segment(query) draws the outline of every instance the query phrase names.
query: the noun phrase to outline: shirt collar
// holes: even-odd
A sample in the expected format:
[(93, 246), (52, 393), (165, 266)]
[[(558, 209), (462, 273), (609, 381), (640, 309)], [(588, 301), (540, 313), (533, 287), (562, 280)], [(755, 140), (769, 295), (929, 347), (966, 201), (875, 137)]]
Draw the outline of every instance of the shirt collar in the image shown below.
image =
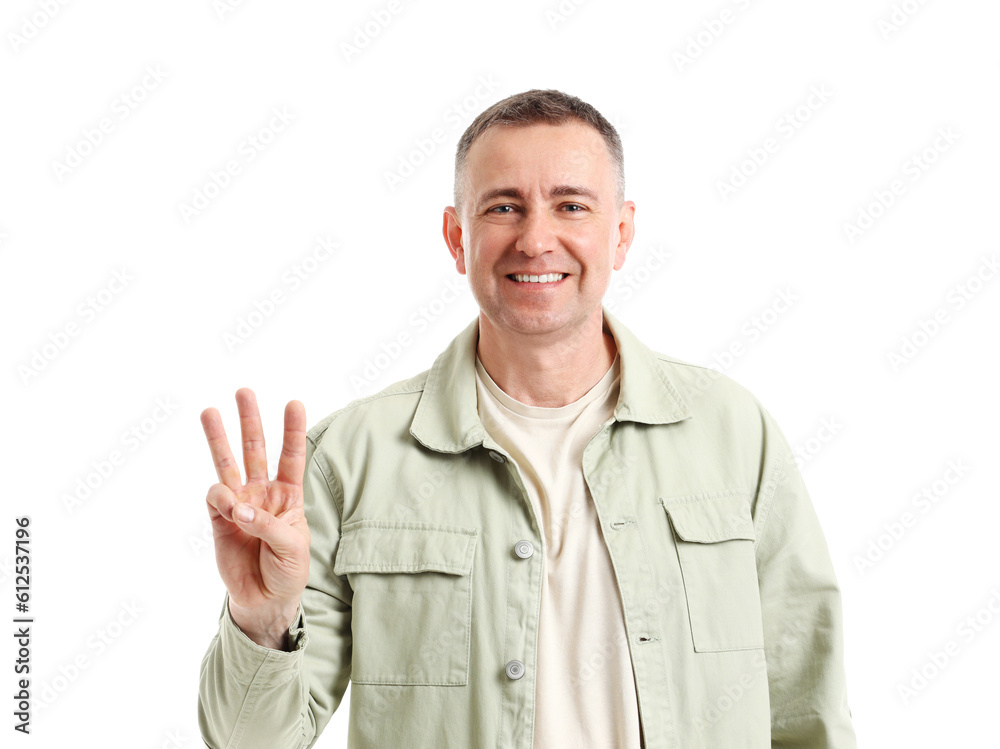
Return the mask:
[[(478, 416), (475, 364), (479, 319), (478, 314), (435, 360), (427, 375), (422, 394), (409, 430), (411, 435), (428, 448), (443, 452), (459, 452), (481, 443), (487, 434)], [(673, 423), (693, 416), (688, 406), (667, 374), (665, 363), (602, 305), (604, 325), (612, 334), (616, 342), (620, 359), (620, 393), (614, 412), (615, 419), (650, 424)]]

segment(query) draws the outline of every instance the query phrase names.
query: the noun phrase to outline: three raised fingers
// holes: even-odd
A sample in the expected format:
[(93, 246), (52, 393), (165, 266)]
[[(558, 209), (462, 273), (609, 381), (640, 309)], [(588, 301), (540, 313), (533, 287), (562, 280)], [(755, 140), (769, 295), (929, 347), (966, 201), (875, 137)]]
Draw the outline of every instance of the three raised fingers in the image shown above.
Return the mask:
[[(296, 399), (288, 403), (285, 408), (283, 441), (276, 480), (301, 487), (305, 468), (306, 446), (306, 417), (304, 405)], [(248, 482), (253, 479), (268, 480), (264, 435), (255, 396), (250, 388), (242, 388), (235, 393), (240, 416), (245, 468)], [(219, 412), (214, 408), (206, 408), (201, 415), (201, 421), (213, 459), (219, 481), (227, 486), (235, 493), (243, 486), (239, 469), (233, 456)]]

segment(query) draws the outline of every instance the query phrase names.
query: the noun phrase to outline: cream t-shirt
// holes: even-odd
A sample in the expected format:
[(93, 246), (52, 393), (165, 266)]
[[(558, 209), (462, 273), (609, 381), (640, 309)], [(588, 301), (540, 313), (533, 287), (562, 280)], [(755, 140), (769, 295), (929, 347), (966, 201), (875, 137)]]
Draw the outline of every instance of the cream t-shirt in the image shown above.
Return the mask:
[(583, 474), (582, 457), (587, 443), (613, 414), (620, 388), (619, 355), (599, 382), (577, 401), (558, 408), (529, 406), (512, 398), (494, 382), (476, 356), (478, 411), (487, 433), (512, 456), (519, 470), (545, 536), (533, 749), (641, 749), (637, 697), (619, 592), (595, 507)]

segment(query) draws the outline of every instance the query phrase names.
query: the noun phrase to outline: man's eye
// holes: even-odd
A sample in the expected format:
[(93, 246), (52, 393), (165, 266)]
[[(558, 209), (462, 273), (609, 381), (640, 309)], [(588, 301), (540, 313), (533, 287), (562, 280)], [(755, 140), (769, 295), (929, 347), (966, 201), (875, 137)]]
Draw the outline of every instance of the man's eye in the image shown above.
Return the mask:
[[(581, 210), (579, 211), (585, 210), (584, 206), (583, 206), (579, 204), (568, 204), (564, 207), (569, 208), (577, 208)], [(580, 212), (578, 211), (569, 211), (572, 212)]]
[(513, 207), (509, 205), (499, 205), (501, 206), (496, 206), (488, 210), (488, 212), (499, 212), (506, 213), (506, 211), (500, 211), (500, 209), (509, 209), (513, 210)]

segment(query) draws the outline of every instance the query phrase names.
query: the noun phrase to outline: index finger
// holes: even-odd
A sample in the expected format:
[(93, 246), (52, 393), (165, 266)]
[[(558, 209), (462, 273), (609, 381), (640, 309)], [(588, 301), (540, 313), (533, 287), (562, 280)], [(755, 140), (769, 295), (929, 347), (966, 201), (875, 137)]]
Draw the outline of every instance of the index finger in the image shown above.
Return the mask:
[(219, 412), (214, 408), (207, 408), (201, 414), (201, 421), (213, 459), (219, 481), (227, 486), (234, 492), (238, 492), (242, 485), (242, 480), (239, 468), (232, 453)]
[(294, 399), (286, 405), (284, 417), (284, 430), (283, 443), (276, 476), (276, 481), (302, 486), (305, 468), (306, 446), (307, 437), (306, 430), (306, 418), (304, 404)]

